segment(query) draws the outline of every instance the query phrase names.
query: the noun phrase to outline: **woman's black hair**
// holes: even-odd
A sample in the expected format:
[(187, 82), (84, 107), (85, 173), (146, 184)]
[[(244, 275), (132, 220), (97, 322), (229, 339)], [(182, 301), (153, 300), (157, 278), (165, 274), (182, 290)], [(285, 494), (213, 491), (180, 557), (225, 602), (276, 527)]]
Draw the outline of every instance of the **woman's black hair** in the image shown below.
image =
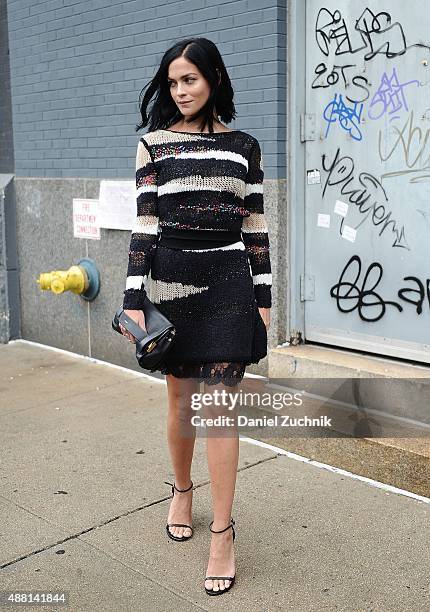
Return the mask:
[[(139, 97), (139, 104), (142, 120), (136, 127), (136, 132), (149, 124), (149, 131), (167, 128), (183, 116), (172, 98), (168, 81), (168, 69), (171, 62), (177, 58), (183, 56), (197, 67), (209, 84), (210, 88), (210, 94), (206, 104), (189, 119), (193, 121), (201, 117), (204, 122), (200, 127), (200, 131), (204, 131), (204, 126), (209, 125), (209, 132), (213, 131), (214, 109), (222, 121), (228, 123), (237, 116), (232, 98), (234, 94), (230, 79), (218, 48), (213, 42), (205, 38), (188, 38), (177, 42), (164, 53), (157, 72), (153, 78), (141, 91)], [(148, 106), (154, 95), (155, 99), (149, 111)], [(146, 93), (142, 94), (146, 88)]]

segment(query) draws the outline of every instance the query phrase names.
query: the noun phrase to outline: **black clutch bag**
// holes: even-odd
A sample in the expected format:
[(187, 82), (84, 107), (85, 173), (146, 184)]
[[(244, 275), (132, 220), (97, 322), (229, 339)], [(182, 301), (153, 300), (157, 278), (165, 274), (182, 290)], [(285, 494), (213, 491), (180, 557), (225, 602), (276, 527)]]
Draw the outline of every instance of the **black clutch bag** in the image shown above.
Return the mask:
[(146, 331), (138, 326), (124, 311), (122, 307), (117, 310), (112, 321), (112, 328), (123, 336), (119, 324), (120, 324), (136, 338), (136, 356), (139, 366), (152, 372), (156, 371), (163, 363), (164, 357), (170, 349), (175, 336), (176, 330), (174, 326), (157, 308), (145, 294), (142, 309), (144, 313)]

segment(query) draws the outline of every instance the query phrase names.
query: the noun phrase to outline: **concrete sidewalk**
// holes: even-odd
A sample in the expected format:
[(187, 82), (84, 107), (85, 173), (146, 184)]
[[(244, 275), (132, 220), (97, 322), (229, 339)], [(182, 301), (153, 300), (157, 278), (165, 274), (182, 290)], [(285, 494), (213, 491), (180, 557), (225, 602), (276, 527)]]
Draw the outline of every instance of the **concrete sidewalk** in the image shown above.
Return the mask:
[[(165, 529), (171, 489), (162, 482), (172, 478), (166, 439), (167, 392), (164, 381), (19, 341), (0, 347), (0, 508), (0, 590), (68, 592), (69, 606), (52, 605), (35, 608), (44, 610), (103, 611), (243, 610), (256, 612), (277, 610), (306, 611), (335, 610), (357, 612), (427, 611), (430, 607), (429, 504), (277, 453), (273, 450), (241, 440), (239, 468), (233, 516), (236, 522), (236, 583), (230, 593), (211, 598), (203, 591), (210, 537), (211, 503), (206, 454), (206, 439), (197, 438), (193, 465), (194, 497), (193, 513), (194, 537), (183, 544), (168, 540)], [(20, 605), (11, 608), (35, 609)]]

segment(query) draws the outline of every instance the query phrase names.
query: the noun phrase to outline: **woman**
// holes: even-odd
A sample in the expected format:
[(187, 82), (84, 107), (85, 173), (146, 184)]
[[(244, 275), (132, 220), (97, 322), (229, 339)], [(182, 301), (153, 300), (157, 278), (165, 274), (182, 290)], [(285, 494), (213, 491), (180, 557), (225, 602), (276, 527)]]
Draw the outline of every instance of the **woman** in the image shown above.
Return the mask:
[[(158, 70), (140, 104), (142, 120), (137, 130), (149, 124), (149, 130), (139, 141), (136, 162), (137, 218), (132, 233), (123, 309), (140, 327), (145, 328), (142, 300), (146, 294), (145, 283), (151, 271), (151, 299), (176, 327), (176, 335), (161, 371), (166, 375), (168, 391), (168, 441), (175, 478), (166, 528), (168, 536), (175, 541), (184, 541), (193, 536), (191, 467), (196, 430), (191, 424), (190, 394), (199, 392), (201, 381), (212, 389), (234, 388), (243, 378), (246, 365), (257, 362), (267, 355), (267, 330), (270, 324), (271, 290), (271, 272), (268, 231), (263, 209), (263, 167), (260, 147), (256, 138), (242, 131), (228, 129), (219, 119), (228, 122), (235, 117), (232, 86), (216, 44), (204, 38), (193, 38), (178, 42), (164, 54)], [(206, 438), (213, 505), (212, 538), (204, 588), (209, 595), (222, 594), (231, 588), (235, 580), (234, 548), (234, 522), (231, 516), (238, 461), (239, 443), (236, 427), (232, 435), (221, 427)], [(147, 106), (154, 95), (155, 100), (148, 118)], [(135, 338), (122, 327), (122, 332), (133, 343)], [(188, 426), (186, 430), (179, 430), (185, 421)]]

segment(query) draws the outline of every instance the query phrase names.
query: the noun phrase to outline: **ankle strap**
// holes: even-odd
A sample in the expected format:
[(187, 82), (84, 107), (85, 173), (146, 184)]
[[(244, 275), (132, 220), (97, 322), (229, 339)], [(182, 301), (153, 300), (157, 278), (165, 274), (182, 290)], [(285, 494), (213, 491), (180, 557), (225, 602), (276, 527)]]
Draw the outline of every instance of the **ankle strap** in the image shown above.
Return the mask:
[(179, 492), (186, 492), (193, 488), (193, 483), (191, 480), (191, 485), (187, 489), (181, 490), (176, 487), (176, 485), (166, 481), (164, 481), (164, 482), (172, 487), (172, 493), (174, 493), (174, 489), (175, 490)]
[(234, 531), (233, 524), (234, 526), (235, 522), (232, 517), (231, 520), (231, 522), (226, 528), (219, 531), (218, 531), (211, 529), (211, 527), (214, 521), (211, 522), (209, 527), (211, 532), (214, 533), (220, 533), (224, 532), (230, 528), (233, 528), (233, 532)]

